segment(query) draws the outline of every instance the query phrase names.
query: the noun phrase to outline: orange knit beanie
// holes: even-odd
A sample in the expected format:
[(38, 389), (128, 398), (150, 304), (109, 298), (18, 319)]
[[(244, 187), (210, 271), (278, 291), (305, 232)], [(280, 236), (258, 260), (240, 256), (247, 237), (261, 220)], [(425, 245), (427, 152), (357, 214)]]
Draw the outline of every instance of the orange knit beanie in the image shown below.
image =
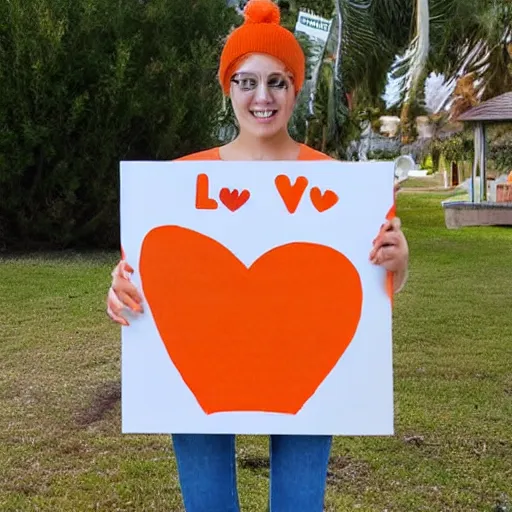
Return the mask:
[(292, 33), (280, 25), (280, 12), (278, 6), (270, 0), (250, 0), (245, 7), (244, 14), (245, 19), (244, 23), (230, 34), (220, 57), (219, 80), (225, 94), (229, 94), (231, 78), (236, 66), (246, 56), (252, 53), (262, 53), (275, 57), (283, 63), (293, 75), (297, 94), (303, 85), (305, 74), (305, 58), (302, 48)]

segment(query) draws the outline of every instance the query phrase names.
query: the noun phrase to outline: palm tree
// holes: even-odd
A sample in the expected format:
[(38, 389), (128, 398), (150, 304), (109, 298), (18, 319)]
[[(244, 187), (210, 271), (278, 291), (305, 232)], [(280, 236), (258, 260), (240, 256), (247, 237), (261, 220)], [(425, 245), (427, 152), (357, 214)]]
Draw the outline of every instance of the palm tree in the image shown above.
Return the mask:
[(413, 117), (411, 114), (411, 109), (416, 102), (418, 93), (425, 77), (424, 73), (429, 54), (430, 44), (430, 9), (429, 0), (415, 0), (416, 21), (415, 22), (415, 35), (405, 54), (396, 61), (394, 65), (394, 72), (407, 66), (407, 70), (402, 77), (402, 87), (404, 94), (401, 116), (402, 143), (407, 144), (411, 144), (413, 137)]
[[(355, 128), (349, 113), (347, 96), (350, 95), (352, 105), (362, 105), (366, 110), (369, 106), (383, 108), (384, 104), (381, 97), (389, 68), (396, 52), (408, 43), (410, 16), (406, 8), (409, 0), (276, 0), (281, 7), (283, 25), (294, 31), (298, 10), (308, 10), (333, 21), (328, 44), (316, 58), (319, 65), (315, 70), (309, 83), (299, 99), (300, 106), (295, 112), (291, 128), (294, 135), (319, 148), (328, 148), (334, 153), (343, 152), (344, 140), (351, 138), (350, 128)], [(226, 0), (229, 5), (243, 8), (246, 0)], [(307, 39), (299, 38), (307, 55), (311, 49)]]
[(430, 67), (443, 72), (454, 88), (458, 78), (474, 73), (476, 92), (478, 99), (483, 100), (512, 90), (512, 3), (508, 0), (440, 0), (436, 0), (434, 14), (438, 18), (450, 21), (446, 23), (432, 22), (433, 42)]
[[(379, 3), (371, 0), (323, 0), (321, 12), (318, 8), (318, 0), (297, 0), (293, 7), (297, 9), (310, 9), (317, 13), (332, 19), (330, 36), (319, 66), (310, 83), (313, 95), (306, 93), (302, 97), (296, 120), (302, 118), (304, 110), (309, 111), (309, 116), (305, 138), (308, 143), (323, 149), (330, 149), (332, 153), (343, 153), (346, 139), (350, 136), (348, 128), (354, 127), (348, 108), (347, 92), (350, 94), (352, 104), (356, 105), (362, 104), (366, 110), (369, 105), (382, 107), (383, 103), (380, 97), (386, 81), (386, 75), (396, 50), (396, 43), (400, 40), (395, 31), (389, 31), (392, 36), (388, 39), (385, 33), (385, 27), (378, 25), (375, 20), (382, 20), (382, 6), (378, 9), (374, 6)], [(394, 4), (397, 12), (403, 12), (401, 6), (404, 0), (384, 0), (384, 3)], [(401, 35), (404, 39), (401, 43), (403, 47), (408, 32), (402, 31)], [(313, 108), (308, 108), (310, 96), (314, 99)]]
[(399, 99), (395, 103), (401, 104), (402, 138), (404, 143), (410, 142), (413, 136), (412, 129), (413, 108), (421, 106), (421, 93), (425, 79), (431, 71), (442, 73), (446, 78), (446, 95), (443, 102), (439, 103), (438, 110), (444, 109), (450, 100), (459, 79), (471, 80), (475, 87), (475, 94), (478, 99), (485, 99), (512, 90), (512, 3), (508, 0), (414, 0), (416, 15), (413, 39), (403, 55), (396, 60), (391, 73), (397, 80), (395, 85), (399, 92)]
[(320, 15), (333, 20), (328, 44), (323, 55), (319, 56), (321, 63), (312, 83), (314, 106), (308, 109), (308, 94), (303, 95), (295, 120), (296, 132), (318, 147), (340, 148), (340, 140), (346, 137), (351, 118), (347, 105), (347, 92), (355, 111), (352, 116), (357, 118), (359, 109), (385, 109), (382, 94), (391, 71), (398, 94), (393, 106), (400, 109), (402, 125), (402, 142), (407, 143), (414, 138), (413, 119), (424, 110), (424, 81), (431, 72), (442, 73), (446, 79), (444, 101), (438, 102), (438, 110), (442, 110), (451, 99), (458, 80), (463, 77), (474, 76), (477, 97), (483, 99), (512, 89), (512, 1), (503, 0), (278, 0), (287, 5), (284, 21), (293, 31), (298, 9), (309, 9)]

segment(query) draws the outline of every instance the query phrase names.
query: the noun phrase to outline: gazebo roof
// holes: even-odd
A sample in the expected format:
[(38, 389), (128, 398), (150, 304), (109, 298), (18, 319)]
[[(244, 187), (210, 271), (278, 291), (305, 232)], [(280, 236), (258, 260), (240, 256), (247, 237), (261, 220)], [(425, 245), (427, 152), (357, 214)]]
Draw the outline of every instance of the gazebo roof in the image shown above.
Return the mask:
[(492, 122), (512, 121), (512, 92), (509, 92), (490, 99), (468, 110), (459, 116), (457, 120), (466, 122), (467, 121)]

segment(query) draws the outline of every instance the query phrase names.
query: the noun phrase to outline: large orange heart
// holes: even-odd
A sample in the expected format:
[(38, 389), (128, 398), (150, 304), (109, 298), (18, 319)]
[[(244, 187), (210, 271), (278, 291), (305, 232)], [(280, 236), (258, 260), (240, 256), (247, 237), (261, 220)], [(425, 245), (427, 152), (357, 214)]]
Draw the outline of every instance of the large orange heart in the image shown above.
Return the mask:
[(362, 302), (362, 289), (360, 277), (355, 267), (345, 256), (331, 248), (313, 243), (292, 243), (275, 248), (264, 254), (248, 268), (219, 242), (194, 231), (176, 226), (163, 226), (151, 230), (143, 241), (140, 260), (140, 271), (144, 293), (160, 335), (171, 359), (206, 414), (229, 411), (259, 411), (295, 414), (301, 409), (338, 362), (355, 334), (361, 316)]

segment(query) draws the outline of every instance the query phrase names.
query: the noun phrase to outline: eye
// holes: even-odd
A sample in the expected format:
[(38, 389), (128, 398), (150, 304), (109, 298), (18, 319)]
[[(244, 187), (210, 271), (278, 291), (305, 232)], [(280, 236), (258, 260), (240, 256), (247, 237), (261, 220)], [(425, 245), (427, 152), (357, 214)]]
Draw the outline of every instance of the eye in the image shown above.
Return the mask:
[(257, 86), (257, 81), (254, 77), (238, 76), (239, 77), (235, 77), (231, 80), (238, 86), (240, 90), (245, 91), (250, 91), (254, 90)]
[(268, 84), (269, 88), (276, 89), (288, 89), (289, 85), (289, 82), (283, 77), (271, 77), (268, 82)]
[(241, 78), (239, 82), (240, 88), (243, 90), (251, 90), (255, 89), (257, 85), (257, 81), (255, 79), (251, 78)]

